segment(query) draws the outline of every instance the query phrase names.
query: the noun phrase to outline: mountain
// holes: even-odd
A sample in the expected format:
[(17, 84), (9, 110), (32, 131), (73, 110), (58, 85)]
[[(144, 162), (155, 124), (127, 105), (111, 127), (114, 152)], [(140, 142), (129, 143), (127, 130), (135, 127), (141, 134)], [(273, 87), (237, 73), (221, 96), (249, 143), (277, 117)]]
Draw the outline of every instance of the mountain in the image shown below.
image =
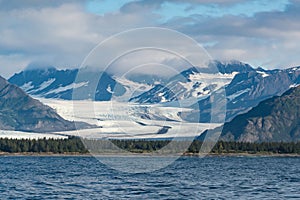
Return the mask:
[(74, 98), (79, 100), (88, 99), (92, 99), (98, 101), (104, 101), (113, 100), (121, 102), (129, 102), (144, 104), (163, 104), (163, 106), (180, 107), (188, 108), (193, 111), (185, 110), (177, 114), (185, 121), (208, 123), (211, 121), (211, 108), (212, 94), (224, 91), (227, 97), (219, 101), (228, 101), (218, 105), (226, 105), (226, 121), (229, 121), (239, 114), (245, 113), (260, 102), (271, 97), (281, 95), (291, 87), (300, 84), (300, 67), (278, 70), (266, 70), (262, 68), (254, 69), (248, 64), (237, 61), (219, 62), (221, 61), (212, 61), (208, 68), (194, 67), (185, 70), (169, 78), (162, 78), (158, 76), (151, 75), (131, 74), (125, 77), (120, 77), (111, 75), (105, 72), (87, 72), (81, 77), (80, 81), (76, 79), (79, 69), (67, 70), (60, 70), (53, 68), (27, 70), (14, 75), (8, 81), (19, 86), (29, 94), (35, 97), (52, 98), (71, 100), (73, 97), (72, 92), (75, 87), (78, 94)]
[(225, 85), (229, 84), (236, 74), (244, 72), (253, 71), (253, 68), (246, 64), (239, 62), (235, 61), (230, 64), (228, 63), (222, 63), (218, 61), (214, 61), (210, 63), (208, 68), (203, 68), (193, 67), (189, 69), (183, 71), (177, 75), (172, 77), (164, 84), (159, 84), (155, 85), (148, 91), (144, 93), (134, 97), (130, 99), (130, 101), (140, 103), (162, 103), (176, 101), (181, 101), (189, 99), (193, 99), (193, 100), (206, 97), (213, 92), (219, 89)]
[[(54, 98), (68, 100), (72, 100), (73, 88), (84, 91), (85, 93), (82, 98), (86, 99), (88, 95), (88, 97), (97, 101), (105, 101), (110, 100), (113, 95), (118, 96), (123, 95), (127, 90), (113, 78), (105, 72), (94, 72), (86, 73), (86, 76), (81, 81), (76, 81), (76, 78), (79, 71), (78, 69), (68, 70), (58, 70), (53, 67), (43, 69), (36, 69), (26, 70), (14, 75), (7, 81), (20, 87), (29, 94), (33, 96), (47, 98)], [(96, 84), (96, 91), (93, 87), (93, 84)]]
[(225, 123), (223, 129), (221, 137), (222, 140), (232, 140), (244, 142), (260, 142), (285, 141), (283, 142), (300, 141), (300, 86), (290, 89), (281, 96), (273, 97), (259, 103), (259, 105), (253, 108), (249, 111), (247, 113), (236, 116), (231, 122)]
[(51, 108), (32, 98), (28, 95), (25, 92), (15, 85), (9, 84), (4, 78), (0, 77), (0, 130), (11, 130), (33, 132), (46, 132), (59, 131), (74, 130), (75, 128), (74, 123), (65, 120), (61, 117)]
[[(159, 84), (154, 86), (149, 90), (141, 94), (130, 99), (130, 101), (140, 103), (161, 103), (181, 101), (179, 105), (183, 105), (181, 102), (195, 102), (193, 105), (188, 105), (195, 111), (189, 112), (182, 112), (178, 114), (185, 120), (191, 122), (195, 122), (199, 121), (205, 123), (210, 122), (211, 118), (211, 94), (225, 89), (226, 99), (226, 121), (230, 120), (237, 115), (245, 112), (256, 105), (260, 102), (271, 97), (282, 94), (291, 87), (300, 83), (300, 67), (296, 67), (282, 70), (265, 70), (261, 68), (254, 69), (250, 65), (236, 61), (225, 62), (213, 61), (210, 68), (198, 68), (194, 67), (184, 71), (173, 77), (164, 85)], [(172, 105), (177, 105), (173, 103)]]
[[(275, 96), (281, 96), (284, 92), (297, 85), (300, 84), (300, 67), (291, 68), (282, 70), (265, 70), (261, 68), (242, 73), (238, 73), (233, 79), (225, 88), (227, 104), (226, 113), (226, 121), (230, 121), (234, 117), (239, 114), (247, 112), (251, 108), (257, 105), (262, 101)], [(211, 110), (211, 100), (209, 96), (204, 99), (200, 99), (197, 104), (192, 105), (191, 108), (198, 109), (199, 107), (200, 113), (182, 113), (182, 115), (185, 119), (189, 121), (194, 118), (193, 115), (200, 115), (200, 122), (209, 122), (211, 118), (210, 112)]]

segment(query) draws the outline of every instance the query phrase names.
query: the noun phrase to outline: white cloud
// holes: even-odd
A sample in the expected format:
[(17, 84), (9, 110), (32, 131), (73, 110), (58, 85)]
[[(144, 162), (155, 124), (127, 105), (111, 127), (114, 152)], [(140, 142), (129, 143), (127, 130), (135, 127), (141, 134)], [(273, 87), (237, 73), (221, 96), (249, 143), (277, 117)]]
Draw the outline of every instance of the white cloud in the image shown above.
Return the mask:
[[(5, 68), (0, 68), (0, 74), (9, 74), (9, 72), (16, 71), (22, 66), (31, 62), (37, 62), (60, 67), (71, 66), (78, 67), (89, 52), (95, 45), (111, 35), (127, 29), (141, 26), (147, 23), (144, 17), (133, 14), (108, 14), (101, 16), (86, 12), (85, 7), (78, 3), (67, 3), (54, 7), (52, 6), (39, 8), (33, 7), (27, 7), (20, 9), (16, 9), (0, 10), (0, 56), (0, 63), (6, 64)], [(19, 59), (15, 60), (15, 54), (18, 54)], [(9, 65), (10, 70), (6, 70)]]
[[(300, 33), (299, 20), (300, 6), (298, 1), (292, 1), (286, 10), (262, 12), (257, 13), (252, 17), (227, 15), (220, 18), (203, 17), (201, 13), (170, 20), (164, 24), (159, 24), (160, 16), (153, 11), (159, 8), (165, 0), (157, 1), (139, 1), (126, 4), (117, 12), (107, 13), (96, 15), (86, 10), (85, 1), (58, 1), (54, 0), (44, 1), (29, 0), (25, 3), (14, 0), (8, 1), (0, 0), (0, 75), (7, 77), (13, 73), (22, 69), (31, 63), (43, 63), (60, 67), (78, 67), (91, 49), (101, 41), (112, 35), (128, 29), (150, 26), (168, 27), (185, 33), (201, 43), (206, 44), (207, 51), (216, 59), (235, 59), (251, 63), (257, 66), (262, 65), (268, 67), (282, 67), (300, 65), (300, 49), (298, 45), (300, 41)], [(190, 4), (196, 3), (215, 4), (227, 7), (244, 2), (243, 0), (214, 1), (200, 0), (188, 0)], [(153, 38), (153, 45), (163, 42), (154, 39), (154, 36), (145, 33), (139, 40)], [(185, 46), (174, 39), (174, 43), (168, 45), (179, 50)], [(170, 57), (159, 60), (163, 63), (174, 64), (174, 59)], [(151, 62), (146, 56), (139, 55), (136, 57)], [(127, 64), (135, 62), (130, 60)], [(116, 41), (116, 45), (121, 45)], [(125, 41), (122, 45), (127, 45)], [(127, 65), (122, 61), (122, 65)]]
[(190, 18), (181, 19), (182, 24), (175, 20), (168, 23), (167, 26), (177, 29), (191, 36), (201, 43), (210, 43), (214, 45), (207, 45), (207, 50), (214, 58), (223, 60), (234, 59), (244, 61), (254, 65), (255, 66), (262, 66), (268, 68), (281, 68), (290, 67), (300, 64), (300, 56), (299, 58), (300, 49), (298, 45), (300, 42), (300, 29), (299, 25), (300, 13), (300, 4), (295, 2), (287, 7), (285, 11), (274, 11), (258, 13), (253, 17), (233, 16), (229, 15), (218, 19), (216, 18), (198, 19), (192, 18), (194, 24), (186, 24), (185, 22), (190, 20)]
[(14, 54), (10, 54), (12, 55), (0, 55), (0, 76), (7, 78), (11, 76), (11, 75), (24, 69), (24, 66), (26, 66), (30, 63), (30, 59), (25, 57), (22, 55)]

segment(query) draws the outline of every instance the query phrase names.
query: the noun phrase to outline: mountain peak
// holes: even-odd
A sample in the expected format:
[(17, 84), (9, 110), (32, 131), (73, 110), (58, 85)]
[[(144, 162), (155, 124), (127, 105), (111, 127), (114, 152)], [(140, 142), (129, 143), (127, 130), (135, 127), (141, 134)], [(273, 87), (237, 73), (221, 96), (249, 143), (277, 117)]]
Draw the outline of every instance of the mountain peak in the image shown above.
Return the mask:
[(180, 73), (180, 75), (181, 75), (186, 78), (190, 77), (189, 76), (189, 75), (197, 73), (200, 73), (199, 69), (196, 68), (196, 67), (192, 67), (190, 68), (185, 70)]
[(230, 74), (234, 72), (244, 73), (247, 72), (254, 71), (254, 68), (249, 65), (249, 64), (238, 61), (237, 60), (223, 61), (214, 60), (208, 65), (212, 67), (214, 67), (211, 65), (213, 65), (218, 69), (220, 73), (226, 74)]

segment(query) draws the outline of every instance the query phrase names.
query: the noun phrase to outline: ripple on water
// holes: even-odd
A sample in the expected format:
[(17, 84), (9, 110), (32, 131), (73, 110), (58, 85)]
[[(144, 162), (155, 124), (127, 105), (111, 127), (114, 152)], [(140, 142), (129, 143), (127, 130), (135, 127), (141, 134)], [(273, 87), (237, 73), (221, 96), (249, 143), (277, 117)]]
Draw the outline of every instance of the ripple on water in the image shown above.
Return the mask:
[[(300, 181), (300, 169), (299, 171), (300, 158), (280, 158), (272, 157), (258, 158), (236, 157), (213, 157), (205, 158), (187, 157), (181, 158), (168, 167), (153, 172), (147, 173), (132, 174), (120, 172), (109, 168), (92, 157), (23, 157), (0, 157), (0, 199), (104, 199), (206, 199), (295, 199), (300, 198), (300, 193), (299, 189)], [(155, 158), (148, 161), (155, 162)], [(134, 158), (129, 161), (134, 163)]]

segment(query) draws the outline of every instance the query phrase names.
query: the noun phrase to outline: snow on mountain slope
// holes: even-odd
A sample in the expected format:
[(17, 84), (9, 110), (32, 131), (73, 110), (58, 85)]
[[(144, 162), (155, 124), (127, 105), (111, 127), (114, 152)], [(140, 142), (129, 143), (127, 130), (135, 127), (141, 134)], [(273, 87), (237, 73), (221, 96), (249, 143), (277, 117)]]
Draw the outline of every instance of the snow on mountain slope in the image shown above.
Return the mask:
[[(87, 87), (89, 82), (88, 81), (86, 82), (76, 83), (72, 83), (69, 85), (65, 86), (61, 86), (52, 90), (49, 91), (43, 94), (43, 95), (47, 96), (50, 95), (50, 96), (61, 93), (67, 91), (74, 89), (83, 87)], [(40, 91), (41, 89), (41, 88), (45, 82), (44, 82), (39, 89)]]
[(261, 71), (257, 70), (256, 72), (260, 74), (262, 74), (260, 75), (264, 78), (270, 76), (270, 75), (263, 71)]
[[(79, 89), (86, 92), (89, 92), (89, 97), (88, 95), (82, 96), (82, 99), (94, 98), (97, 101), (106, 101), (111, 100), (111, 96), (121, 96), (127, 91), (122, 85), (118, 83), (115, 79), (105, 72), (95, 72), (93, 71), (85, 73), (84, 80), (76, 81), (77, 75), (80, 69), (64, 70), (59, 70), (55, 68), (51, 67), (44, 69), (38, 69), (26, 70), (16, 74), (9, 79), (9, 82), (18, 86), (22, 88), (26, 92), (32, 96), (36, 97), (45, 98), (52, 98), (70, 100), (73, 98), (73, 89)], [(96, 87), (96, 92), (95, 90), (93, 87)], [(112, 93), (110, 90), (113, 90), (113, 95)]]
[[(194, 74), (189, 75), (188, 80), (189, 78), (190, 82), (182, 83), (179, 82), (186, 90), (188, 93), (187, 97), (193, 97), (198, 98), (202, 96), (205, 96), (214, 91), (219, 89), (225, 85), (229, 84), (234, 77), (237, 73), (238, 72), (234, 72), (230, 74), (223, 74), (219, 73), (215, 74), (200, 73)], [(182, 99), (184, 98), (179, 98)]]
[(43, 82), (37, 87), (34, 86), (32, 81), (25, 83), (23, 83), (25, 84), (19, 87), (25, 91), (30, 91), (30, 93), (37, 93), (41, 91), (42, 91), (48, 87), (53, 83), (54, 83), (56, 79), (54, 78), (52, 78), (48, 80)]
[(139, 95), (142, 93), (151, 89), (153, 85), (145, 83), (135, 82), (128, 79), (124, 77), (114, 77), (115, 80), (126, 88), (126, 92), (121, 96), (113, 96), (113, 100), (119, 101), (122, 102), (126, 102), (131, 98), (134, 96)]
[(239, 72), (233, 72), (229, 74), (215, 73), (205, 73), (201, 72), (196, 68), (192, 68), (182, 72), (178, 75), (172, 77), (166, 85), (156, 85), (150, 90), (140, 95), (134, 97), (130, 99), (130, 101), (140, 103), (162, 103), (174, 101), (179, 101), (186, 100), (190, 98), (201, 98), (207, 96), (213, 92), (229, 84), (234, 77)]
[[(236, 115), (241, 114), (246, 112), (253, 107), (258, 105), (262, 101), (272, 97), (281, 95), (291, 87), (300, 84), (300, 67), (296, 67), (292, 68), (279, 70), (278, 69), (272, 70), (265, 70), (260, 68), (247, 72), (237, 74), (229, 84), (225, 88), (227, 102), (226, 105), (226, 121), (229, 121), (235, 117)], [(199, 101), (190, 107), (193, 108), (200, 108), (200, 112), (196, 114), (199, 115), (202, 123), (211, 121), (211, 115), (206, 113), (210, 113), (210, 97), (202, 99), (198, 100)], [(184, 113), (187, 116), (186, 120), (192, 119), (190, 114)]]
[[(222, 62), (218, 61), (211, 61), (206, 68), (201, 68), (201, 66), (191, 68), (183, 71), (179, 74), (172, 77), (164, 84), (154, 85), (153, 88), (141, 94), (130, 99), (130, 101), (140, 103), (167, 103), (177, 101), (184, 102), (187, 106), (191, 106), (187, 102), (195, 103), (196, 99), (200, 100), (209, 96), (209, 95), (230, 84), (231, 82), (237, 74), (242, 74), (246, 73), (255, 72), (255, 70), (248, 64), (233, 60), (233, 61)], [(262, 74), (265, 76), (267, 74)]]
[[(91, 93), (79, 100), (92, 99), (99, 101), (108, 101), (112, 99), (119, 101), (126, 101), (130, 100), (134, 102), (145, 103), (162, 103), (190, 98), (200, 98), (209, 94), (219, 88), (228, 83), (236, 73), (240, 73), (252, 69), (249, 65), (237, 61), (233, 61), (226, 63), (222, 63), (214, 60), (210, 65), (215, 67), (204, 68), (192, 68), (185, 70), (169, 79), (162, 76), (161, 77), (147, 74), (126, 74), (126, 77), (111, 76), (105, 72), (84, 72), (84, 80), (75, 83), (76, 78), (80, 69), (75, 69), (59, 70), (53, 67), (41, 69), (36, 68), (34, 69), (26, 70), (16, 74), (9, 79), (9, 82), (15, 84), (20, 87), (26, 92), (34, 97), (63, 99), (71, 101), (74, 85), (78, 90), (87, 91)], [(89, 85), (98, 84), (96, 90)], [(210, 69), (216, 69), (212, 73)], [(101, 77), (99, 81), (99, 76)]]

